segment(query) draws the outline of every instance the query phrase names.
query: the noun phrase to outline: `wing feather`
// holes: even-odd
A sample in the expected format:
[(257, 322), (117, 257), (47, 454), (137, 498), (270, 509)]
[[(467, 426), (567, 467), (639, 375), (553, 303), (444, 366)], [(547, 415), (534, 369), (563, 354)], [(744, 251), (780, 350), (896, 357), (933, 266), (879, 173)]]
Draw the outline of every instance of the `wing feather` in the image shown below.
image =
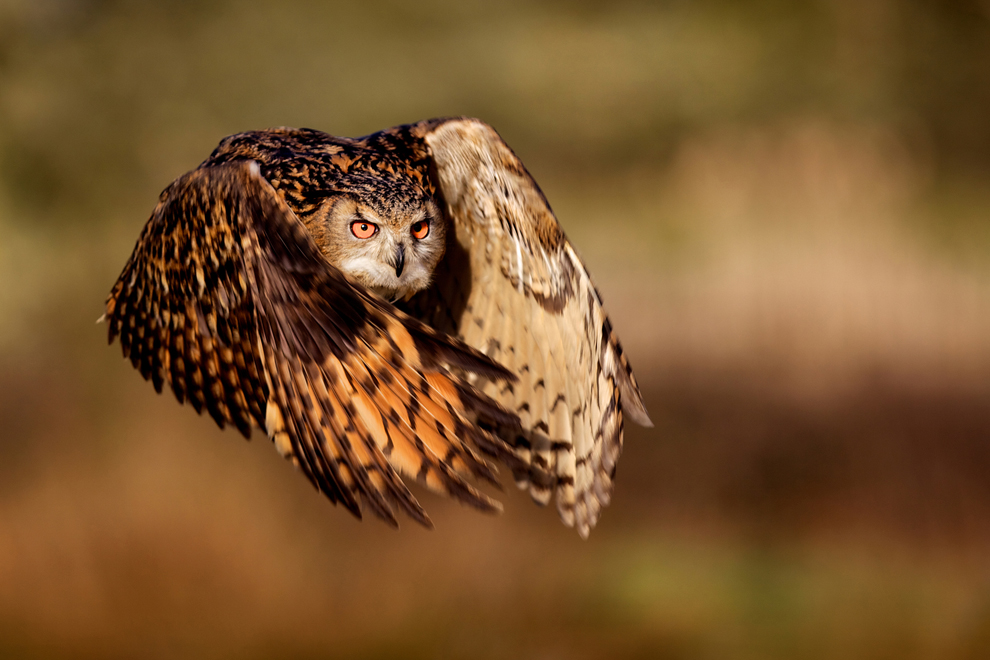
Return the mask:
[(452, 256), (443, 260), (436, 276), (437, 285), (409, 303), (411, 309), (434, 326), (455, 334), (520, 376), (513, 384), (476, 382), (486, 393), (520, 416), (523, 433), (498, 429), (507, 443), (515, 446), (518, 463), (514, 472), (520, 486), (528, 489), (535, 500), (545, 504), (555, 491), (561, 519), (586, 537), (610, 497), (616, 461), (621, 450), (624, 414), (644, 426), (651, 426), (634, 376), (584, 265), (567, 240), (540, 189), (513, 152), (490, 126), (473, 119), (429, 120), (403, 129), (411, 142), (425, 145), (430, 170), (455, 230)]
[(512, 464), (517, 460), (509, 446), (480, 427), (517, 427), (517, 419), (447, 368), (482, 374), (494, 383), (515, 378), (477, 350), (439, 333), (365, 292), (323, 259), (307, 230), (250, 160), (204, 167), (183, 176), (165, 190), (106, 304), (109, 341), (119, 338), (124, 354), (159, 391), (167, 381), (180, 402), (189, 401), (199, 413), (204, 408), (221, 427), (232, 423), (248, 438), (253, 424), (266, 428), (278, 448), (328, 497), (361, 518), (362, 505), (394, 526), (396, 506), (424, 525), (433, 524), (399, 476), (410, 474), (429, 487), (488, 511), (500, 506), (465, 481), (472, 476), (495, 482), (495, 468), (471, 447)]

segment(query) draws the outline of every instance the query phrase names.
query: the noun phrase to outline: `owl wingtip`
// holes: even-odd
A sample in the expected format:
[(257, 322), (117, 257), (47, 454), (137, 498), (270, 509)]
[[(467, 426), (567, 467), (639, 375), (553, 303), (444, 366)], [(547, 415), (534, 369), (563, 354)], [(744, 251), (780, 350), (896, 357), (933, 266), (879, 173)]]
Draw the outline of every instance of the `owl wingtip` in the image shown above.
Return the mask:
[(422, 527), (428, 531), (432, 531), (435, 529), (435, 525), (431, 518), (427, 515), (425, 510), (420, 509), (414, 512), (409, 512), (412, 519)]
[(623, 413), (630, 419), (640, 426), (647, 428), (653, 428), (654, 424), (647, 413), (643, 399), (638, 387), (626, 372), (620, 370), (619, 374), (618, 383), (621, 399), (621, 405)]
[(654, 424), (643, 406), (641, 404), (639, 407), (633, 406), (628, 407), (624, 406), (623, 411), (629, 418), (638, 425), (644, 428), (654, 428)]

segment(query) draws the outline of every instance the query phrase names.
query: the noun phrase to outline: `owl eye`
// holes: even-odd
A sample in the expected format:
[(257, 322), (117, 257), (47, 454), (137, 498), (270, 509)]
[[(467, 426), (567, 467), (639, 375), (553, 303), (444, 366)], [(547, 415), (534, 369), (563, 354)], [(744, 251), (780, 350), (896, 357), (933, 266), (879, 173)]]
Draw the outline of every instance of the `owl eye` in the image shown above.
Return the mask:
[(412, 225), (411, 230), (413, 237), (419, 240), (425, 239), (429, 235), (430, 229), (430, 225), (429, 221), (423, 220)]
[(359, 220), (351, 223), (350, 227), (353, 235), (360, 239), (366, 239), (371, 237), (377, 233), (378, 229), (378, 225), (365, 221)]

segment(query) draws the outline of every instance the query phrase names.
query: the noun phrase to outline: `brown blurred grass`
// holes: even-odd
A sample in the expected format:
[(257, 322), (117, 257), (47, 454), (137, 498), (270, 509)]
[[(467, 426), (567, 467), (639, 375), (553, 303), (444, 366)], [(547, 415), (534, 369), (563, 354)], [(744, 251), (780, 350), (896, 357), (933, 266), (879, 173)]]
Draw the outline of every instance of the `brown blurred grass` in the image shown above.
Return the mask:
[[(978, 658), (990, 650), (990, 267), (990, 202), (981, 150), (990, 129), (974, 112), (987, 91), (986, 14), (975, 4), (877, 3), (872, 10), (837, 0), (794, 9), (772, 3), (620, 4), (607, 11), (590, 5), (375, 4), (362, 8), (328, 4), (30, 3), (0, 2), (0, 449), (0, 657), (361, 657)], [(587, 544), (508, 486), (505, 515), (491, 519), (423, 493), (437, 531), (356, 522), (323, 501), (261, 440), (247, 445), (144, 384), (93, 322), (159, 190), (232, 131), (288, 123), (353, 135), (434, 114), (475, 114), (493, 123), (532, 169), (595, 277), (642, 383), (656, 430), (629, 429), (613, 505)]]

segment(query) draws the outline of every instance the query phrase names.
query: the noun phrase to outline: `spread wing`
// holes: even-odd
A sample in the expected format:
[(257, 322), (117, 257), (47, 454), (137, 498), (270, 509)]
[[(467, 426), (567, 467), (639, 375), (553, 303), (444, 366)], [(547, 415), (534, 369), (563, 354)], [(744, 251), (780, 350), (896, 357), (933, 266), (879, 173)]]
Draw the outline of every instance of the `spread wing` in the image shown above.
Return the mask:
[(547, 503), (556, 490), (558, 510), (564, 522), (587, 536), (610, 497), (615, 466), (622, 447), (623, 413), (642, 425), (652, 426), (644, 408), (638, 386), (585, 267), (565, 237), (542, 192), (515, 155), (492, 128), (475, 119), (425, 121), (408, 129), (413, 140), (423, 140), (429, 153), (434, 174), (456, 232), (432, 288), (411, 306), (433, 326), (455, 334), (519, 376), (517, 382), (476, 381), (479, 387), (521, 418), (523, 433), (499, 429), (531, 470), (515, 469), (516, 480), (539, 503)]
[(167, 381), (180, 402), (188, 400), (198, 412), (205, 408), (221, 427), (230, 423), (248, 437), (253, 423), (266, 428), (280, 452), (298, 466), (319, 490), (360, 517), (362, 503), (394, 526), (396, 505), (427, 527), (430, 520), (398, 475), (410, 475), (430, 488), (490, 511), (500, 505), (472, 487), (465, 478), (472, 475), (495, 483), (494, 468), (482, 454), (511, 460), (511, 450), (477, 425), (514, 425), (515, 418), (446, 369), (446, 365), (508, 383), (514, 377), (480, 353), (377, 300), (324, 261), (308, 232), (250, 160), (197, 169), (179, 179), (164, 191), (105, 307), (111, 343), (118, 336), (124, 353), (159, 392)]

